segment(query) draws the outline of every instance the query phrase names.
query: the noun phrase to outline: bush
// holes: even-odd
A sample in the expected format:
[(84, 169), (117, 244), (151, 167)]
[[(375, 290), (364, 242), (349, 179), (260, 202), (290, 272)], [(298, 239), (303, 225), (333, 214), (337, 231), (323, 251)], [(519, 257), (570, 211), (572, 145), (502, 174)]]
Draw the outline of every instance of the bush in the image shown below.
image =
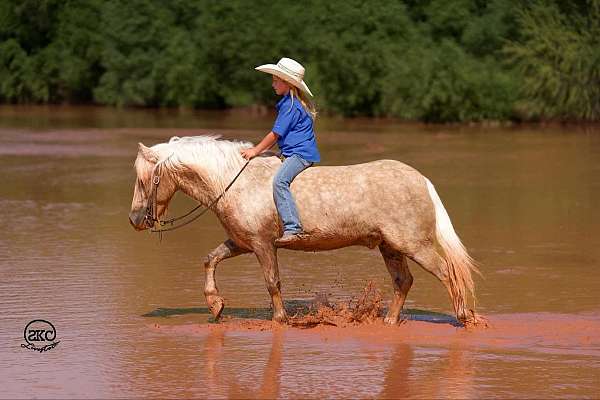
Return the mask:
[(587, 1), (585, 8), (566, 15), (556, 4), (537, 3), (518, 12), (518, 20), (521, 28), (522, 40), (514, 41), (505, 48), (505, 52), (524, 77), (521, 106), (526, 116), (583, 120), (591, 121), (600, 119), (600, 0)]
[(250, 8), (245, 0), (214, 1), (206, 0), (131, 0), (5, 0), (0, 3), (0, 101), (16, 103), (94, 103), (119, 106), (148, 106), (222, 108), (262, 103), (271, 105), (275, 102), (268, 77), (253, 70), (255, 66), (286, 56), (300, 60), (307, 68), (306, 78), (321, 110), (346, 115), (388, 116), (427, 121), (455, 121), (549, 117), (592, 120), (599, 119), (599, 0), (571, 2), (538, 2), (531, 6), (522, 0), (416, 0), (368, 2), (357, 0), (308, 1), (304, 2), (255, 0)]

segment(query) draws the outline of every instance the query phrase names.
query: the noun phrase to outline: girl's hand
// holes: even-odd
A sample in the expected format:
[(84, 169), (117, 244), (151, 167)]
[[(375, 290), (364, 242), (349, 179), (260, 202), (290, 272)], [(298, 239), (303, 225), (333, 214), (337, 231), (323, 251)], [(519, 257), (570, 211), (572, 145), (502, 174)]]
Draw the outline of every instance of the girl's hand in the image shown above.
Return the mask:
[(246, 149), (241, 150), (240, 153), (245, 160), (249, 160), (260, 154), (265, 150), (271, 148), (277, 140), (277, 135), (273, 132), (269, 132), (263, 139), (260, 143), (253, 147)]
[(241, 150), (241, 155), (247, 160), (249, 160), (257, 156), (258, 154), (257, 150), (253, 147), (252, 148), (246, 149)]

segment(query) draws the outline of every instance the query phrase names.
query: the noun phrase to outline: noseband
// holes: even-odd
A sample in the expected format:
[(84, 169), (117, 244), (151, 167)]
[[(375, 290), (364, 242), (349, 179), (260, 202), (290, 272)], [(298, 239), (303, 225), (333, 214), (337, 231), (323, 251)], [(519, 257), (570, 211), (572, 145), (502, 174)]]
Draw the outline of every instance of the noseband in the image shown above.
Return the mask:
[[(148, 200), (144, 222), (148, 227), (152, 227), (151, 232), (158, 233), (162, 236), (162, 232), (171, 231), (182, 227), (194, 221), (216, 205), (216, 204), (226, 193), (238, 178), (251, 161), (247, 161), (236, 175), (219, 196), (218, 196), (203, 210), (187, 220), (178, 225), (174, 225), (175, 222), (183, 219), (191, 215), (201, 208), (203, 204), (200, 204), (185, 214), (165, 221), (161, 221), (158, 216), (157, 203), (157, 194), (159, 187), (161, 177), (162, 165), (169, 157), (155, 166), (152, 178), (152, 189)], [(162, 228), (166, 225), (172, 225), (168, 228)]]

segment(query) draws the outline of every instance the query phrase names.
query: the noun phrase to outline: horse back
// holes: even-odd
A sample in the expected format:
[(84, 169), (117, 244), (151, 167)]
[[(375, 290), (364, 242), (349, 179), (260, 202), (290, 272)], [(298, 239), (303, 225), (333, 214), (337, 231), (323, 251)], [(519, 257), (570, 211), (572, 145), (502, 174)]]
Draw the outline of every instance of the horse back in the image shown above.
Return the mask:
[(433, 205), (427, 190), (425, 178), (415, 169), (401, 162), (392, 160), (380, 160), (367, 163), (347, 166), (322, 166), (309, 168), (300, 174), (292, 183), (292, 192), (296, 200), (304, 230), (311, 232), (317, 232), (324, 237), (346, 238), (348, 242), (356, 241), (367, 245), (375, 243), (387, 233), (421, 238), (431, 234), (435, 225), (435, 215)]

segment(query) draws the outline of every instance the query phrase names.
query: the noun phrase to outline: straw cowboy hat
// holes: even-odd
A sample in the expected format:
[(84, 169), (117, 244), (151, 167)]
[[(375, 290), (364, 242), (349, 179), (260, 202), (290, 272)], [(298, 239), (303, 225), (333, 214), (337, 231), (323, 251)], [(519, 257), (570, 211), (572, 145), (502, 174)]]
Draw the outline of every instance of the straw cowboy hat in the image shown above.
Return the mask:
[(274, 75), (282, 79), (303, 91), (311, 96), (314, 96), (303, 80), (305, 69), (301, 64), (294, 60), (289, 58), (281, 58), (276, 65), (274, 64), (267, 64), (256, 67), (255, 69), (259, 71)]

